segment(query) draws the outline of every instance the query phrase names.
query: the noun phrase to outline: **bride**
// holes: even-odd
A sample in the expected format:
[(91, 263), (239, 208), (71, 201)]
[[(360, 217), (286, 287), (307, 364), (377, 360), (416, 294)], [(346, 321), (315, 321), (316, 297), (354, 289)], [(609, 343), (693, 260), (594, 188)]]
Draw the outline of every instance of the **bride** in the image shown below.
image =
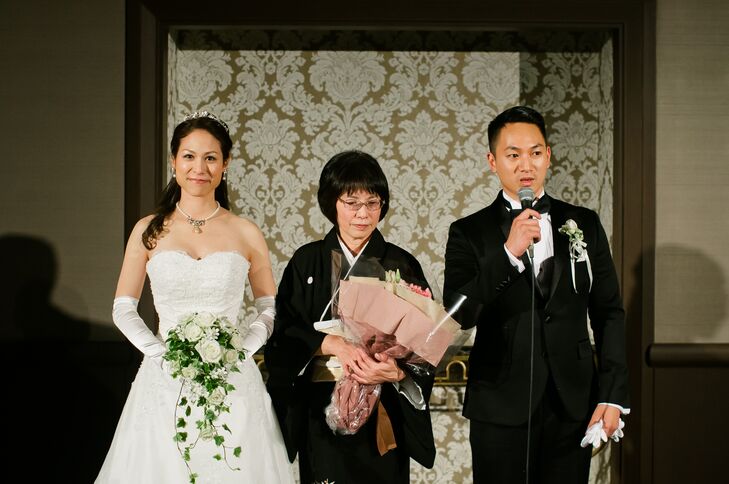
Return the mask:
[[(183, 483), (191, 480), (189, 472), (195, 473), (197, 483), (220, 482), (293, 483), (293, 476), (270, 400), (252, 356), (267, 340), (273, 326), (275, 286), (266, 243), (256, 224), (229, 213), (225, 176), (232, 144), (226, 124), (206, 111), (187, 116), (175, 129), (171, 142), (173, 178), (165, 189), (155, 213), (139, 221), (132, 231), (126, 250), (113, 305), (113, 321), (126, 336), (145, 356), (132, 385), (109, 451), (96, 481), (100, 483)], [(229, 427), (230, 433), (225, 432), (225, 446), (242, 447), (239, 458), (228, 453), (227, 461), (212, 458), (221, 451), (212, 440), (198, 440), (186, 465), (173, 438), (176, 432), (174, 419), (181, 383), (163, 369), (164, 339), (182, 315), (205, 310), (236, 322), (243, 300), (246, 275), (250, 283), (258, 314), (245, 334), (243, 346), (246, 357), (239, 365), (241, 372), (230, 372), (228, 380), (236, 388), (225, 397), (231, 412), (220, 414), (218, 420)], [(147, 273), (149, 278), (159, 319), (159, 334), (154, 335), (139, 316), (137, 305)], [(197, 438), (192, 415), (188, 431), (192, 438)]]

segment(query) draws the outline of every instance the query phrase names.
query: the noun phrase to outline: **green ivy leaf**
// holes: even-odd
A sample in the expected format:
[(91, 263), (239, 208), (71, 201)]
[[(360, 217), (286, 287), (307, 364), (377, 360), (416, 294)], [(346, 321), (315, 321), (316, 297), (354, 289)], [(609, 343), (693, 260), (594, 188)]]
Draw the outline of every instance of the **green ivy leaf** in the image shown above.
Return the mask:
[(185, 419), (180, 417), (179, 419), (178, 417), (177, 428), (184, 428), (186, 427), (186, 423)]
[(224, 441), (224, 437), (219, 435), (215, 435), (214, 437), (214, 441), (216, 446), (220, 446), (222, 445)]
[(222, 460), (222, 456), (219, 454), (215, 454), (213, 457), (214, 459), (219, 461)]
[(178, 442), (182, 442), (186, 441), (188, 435), (187, 432), (178, 432), (175, 434), (174, 441)]
[(242, 450), (240, 446), (237, 446), (233, 451), (234, 456), (236, 457), (240, 457), (241, 453), (241, 449)]

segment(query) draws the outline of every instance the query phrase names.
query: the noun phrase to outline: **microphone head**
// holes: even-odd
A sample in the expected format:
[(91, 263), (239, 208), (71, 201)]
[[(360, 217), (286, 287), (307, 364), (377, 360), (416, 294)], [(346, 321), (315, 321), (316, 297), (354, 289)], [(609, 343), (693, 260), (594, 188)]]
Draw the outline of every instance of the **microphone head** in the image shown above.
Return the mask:
[(518, 190), (517, 194), (521, 203), (522, 209), (531, 208), (534, 201), (535, 195), (533, 190), (529, 187), (523, 187)]

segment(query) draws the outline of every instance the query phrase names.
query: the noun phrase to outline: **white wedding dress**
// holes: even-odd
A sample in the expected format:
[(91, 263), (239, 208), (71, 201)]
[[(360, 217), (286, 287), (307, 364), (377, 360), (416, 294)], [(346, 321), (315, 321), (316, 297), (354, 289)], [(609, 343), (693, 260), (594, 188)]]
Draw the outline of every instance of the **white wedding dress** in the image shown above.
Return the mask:
[[(173, 439), (176, 432), (174, 414), (181, 383), (162, 370), (153, 360), (145, 357), (133, 383), (117, 427), (113, 441), (96, 483), (186, 483), (190, 480), (186, 466)], [(221, 413), (218, 424), (226, 423), (233, 434), (224, 433), (226, 446), (241, 446), (242, 451), (239, 459), (228, 453), (228, 462), (239, 471), (230, 470), (224, 461), (215, 461), (212, 456), (221, 450), (211, 441), (200, 441), (191, 452), (190, 468), (198, 475), (197, 483), (294, 483), (292, 467), (288, 460), (281, 433), (260, 373), (252, 358), (242, 364), (241, 373), (231, 372), (229, 380), (236, 388), (227, 398), (231, 413)], [(160, 251), (146, 263), (159, 320), (159, 333), (162, 340), (183, 314), (198, 311), (208, 311), (236, 321), (242, 303), (249, 264), (243, 256), (235, 252), (217, 252), (197, 261), (181, 251)], [(194, 415), (188, 419), (188, 434), (194, 438), (196, 432)]]

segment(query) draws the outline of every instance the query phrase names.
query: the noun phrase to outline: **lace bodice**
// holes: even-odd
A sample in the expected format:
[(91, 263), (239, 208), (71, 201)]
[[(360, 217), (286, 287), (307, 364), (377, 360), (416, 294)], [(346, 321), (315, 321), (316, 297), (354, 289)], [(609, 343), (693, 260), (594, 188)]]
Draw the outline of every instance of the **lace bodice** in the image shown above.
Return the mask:
[(201, 259), (197, 260), (182, 251), (164, 250), (151, 257), (147, 264), (147, 271), (150, 281), (156, 310), (160, 319), (159, 334), (166, 338), (168, 331), (176, 325), (180, 317), (191, 312), (206, 311), (222, 316), (227, 316), (231, 322), (235, 323), (242, 305), (245, 289), (245, 282), (250, 265), (247, 259), (239, 253), (231, 251), (215, 252)]

